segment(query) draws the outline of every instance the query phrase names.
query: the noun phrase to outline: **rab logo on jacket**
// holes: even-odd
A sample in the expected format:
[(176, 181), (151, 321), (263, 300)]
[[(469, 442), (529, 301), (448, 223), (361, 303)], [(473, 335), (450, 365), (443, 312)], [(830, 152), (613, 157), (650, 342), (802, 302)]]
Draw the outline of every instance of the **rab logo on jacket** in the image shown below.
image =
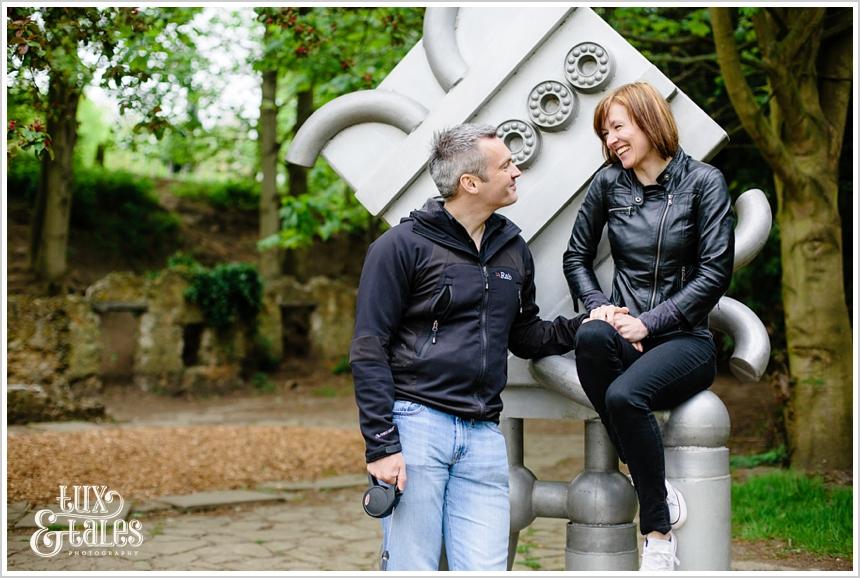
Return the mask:
[(508, 280), (509, 281), (513, 279), (511, 275), (508, 273), (500, 271), (497, 271), (495, 274), (496, 277), (504, 280)]

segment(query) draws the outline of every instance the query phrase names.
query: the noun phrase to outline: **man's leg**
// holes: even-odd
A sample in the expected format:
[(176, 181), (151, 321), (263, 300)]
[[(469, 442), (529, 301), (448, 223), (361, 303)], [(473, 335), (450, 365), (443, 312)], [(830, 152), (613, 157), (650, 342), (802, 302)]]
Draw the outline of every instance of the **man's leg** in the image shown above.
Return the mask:
[(406, 467), (407, 483), (398, 505), (392, 515), (383, 519), (383, 549), (381, 569), (395, 571), (424, 570), (437, 570), (441, 551), (442, 533), (442, 514), (445, 489), (448, 479), (448, 471), (454, 440), (454, 417), (432, 410), (420, 404), (397, 400), (394, 405), (393, 418), (398, 429)]
[(446, 493), (443, 524), (447, 559), (451, 571), (481, 570), (486, 571), (506, 571), (507, 564), (510, 518), (510, 509), (508, 485), (508, 467), (505, 440), (498, 426), (492, 422), (455, 419), (457, 423), (456, 436), (456, 450)]

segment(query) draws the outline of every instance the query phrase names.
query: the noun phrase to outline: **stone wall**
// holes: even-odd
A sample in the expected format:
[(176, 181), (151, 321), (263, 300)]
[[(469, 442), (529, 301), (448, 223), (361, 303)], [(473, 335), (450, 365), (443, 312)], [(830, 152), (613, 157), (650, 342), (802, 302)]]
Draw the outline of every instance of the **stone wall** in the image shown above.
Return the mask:
[[(207, 326), (199, 308), (185, 300), (186, 278), (178, 272), (167, 270), (153, 277), (126, 273), (112, 273), (89, 287), (84, 296), (66, 296), (40, 299), (10, 295), (8, 302), (8, 383), (17, 387), (10, 389), (10, 417), (12, 399), (31, 399), (27, 407), (16, 401), (18, 421), (32, 420), (41, 410), (42, 419), (68, 419), (63, 412), (50, 410), (49, 406), (80, 404), (87, 416), (92, 397), (101, 391), (104, 379), (118, 379), (145, 390), (169, 393), (217, 393), (240, 388), (257, 361), (263, 357), (276, 364), (285, 356), (302, 356), (323, 362), (342, 359), (348, 352), (354, 324), (356, 287), (350, 283), (317, 276), (305, 284), (288, 277), (267, 285), (255, 328), (242, 324), (221, 332)], [(288, 330), (285, 340), (284, 320), (298, 311), (305, 317), (302, 331)], [(118, 357), (128, 358), (127, 368), (108, 363)], [(110, 315), (122, 314), (121, 323), (102, 322)], [(108, 332), (123, 332), (120, 340)], [(120, 347), (131, 347), (133, 351), (118, 351)]]

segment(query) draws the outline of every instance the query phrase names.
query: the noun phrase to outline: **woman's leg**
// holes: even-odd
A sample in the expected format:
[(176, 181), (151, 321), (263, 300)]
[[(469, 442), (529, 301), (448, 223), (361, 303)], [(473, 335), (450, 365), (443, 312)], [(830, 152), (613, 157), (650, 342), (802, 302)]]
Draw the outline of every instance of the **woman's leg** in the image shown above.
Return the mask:
[(648, 349), (609, 385), (605, 396), (606, 412), (624, 451), (640, 504), (640, 530), (643, 535), (653, 531), (667, 534), (671, 529), (666, 501), (665, 470), (662, 435), (652, 411), (673, 408), (711, 386), (715, 373), (715, 347), (711, 337), (683, 335), (671, 338)]
[(642, 355), (607, 322), (599, 320), (593, 320), (581, 325), (577, 332), (575, 356), (579, 379), (587, 396), (600, 417), (621, 460), (626, 463), (625, 456), (606, 410), (605, 397), (608, 388), (630, 365)]

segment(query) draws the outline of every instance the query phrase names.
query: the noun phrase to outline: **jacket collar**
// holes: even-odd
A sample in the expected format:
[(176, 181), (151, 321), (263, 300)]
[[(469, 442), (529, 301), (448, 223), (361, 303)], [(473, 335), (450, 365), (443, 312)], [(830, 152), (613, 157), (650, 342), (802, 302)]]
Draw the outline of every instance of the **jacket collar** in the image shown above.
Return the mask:
[(488, 261), (509, 241), (520, 233), (520, 229), (509, 220), (502, 216), (494, 213), (487, 219), (480, 252), (476, 248), (474, 243), (466, 230), (444, 207), (442, 199), (438, 197), (429, 199), (421, 209), (412, 211), (408, 218), (404, 218), (401, 222), (412, 220), (414, 232), (436, 243), (457, 251), (469, 254), (484, 263)]

